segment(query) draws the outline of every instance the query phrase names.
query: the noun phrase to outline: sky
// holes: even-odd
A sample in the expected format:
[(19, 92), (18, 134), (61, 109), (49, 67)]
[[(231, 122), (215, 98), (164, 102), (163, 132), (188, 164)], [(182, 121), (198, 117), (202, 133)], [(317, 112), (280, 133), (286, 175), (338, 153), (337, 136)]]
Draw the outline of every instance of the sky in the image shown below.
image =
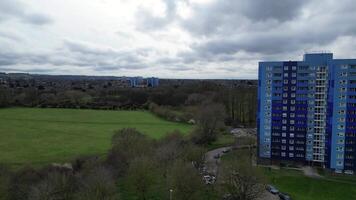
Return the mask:
[(287, 60), (301, 60), (304, 52), (326, 51), (333, 52), (335, 58), (356, 58), (356, 3), (352, 0), (201, 0), (31, 0), (0, 0), (0, 72), (23, 72), (41, 74), (57, 74), (115, 76), (155, 76), (163, 78), (205, 78), (257, 79), (258, 61)]

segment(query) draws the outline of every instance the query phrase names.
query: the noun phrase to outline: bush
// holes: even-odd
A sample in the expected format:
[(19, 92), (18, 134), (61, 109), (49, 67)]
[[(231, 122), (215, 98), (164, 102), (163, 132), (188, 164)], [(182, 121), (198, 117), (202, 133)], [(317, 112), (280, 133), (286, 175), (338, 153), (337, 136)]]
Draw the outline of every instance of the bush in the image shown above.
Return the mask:
[(99, 167), (88, 171), (80, 175), (79, 183), (79, 187), (78, 191), (75, 196), (75, 199), (82, 200), (118, 200), (118, 195), (117, 190), (115, 182), (113, 178), (114, 176), (111, 171), (103, 167)]

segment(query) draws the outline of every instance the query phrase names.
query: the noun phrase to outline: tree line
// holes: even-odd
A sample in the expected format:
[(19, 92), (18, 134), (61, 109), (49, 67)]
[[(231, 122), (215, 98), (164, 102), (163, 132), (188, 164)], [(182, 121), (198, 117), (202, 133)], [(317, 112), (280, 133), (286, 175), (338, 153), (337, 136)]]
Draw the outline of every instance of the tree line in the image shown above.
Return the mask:
[(108, 86), (102, 87), (60, 87), (61, 84), (53, 84), (51, 88), (33, 87), (29, 86), (25, 87), (10, 87), (0, 86), (0, 107), (22, 106), (27, 107), (60, 108), (102, 109), (111, 109), (115, 110), (120, 109), (132, 110), (137, 109), (145, 109), (150, 110), (160, 116), (170, 120), (189, 121), (193, 116), (198, 107), (206, 102), (210, 102), (223, 105), (227, 114), (225, 120), (226, 124), (234, 126), (241, 125), (253, 126), (256, 123), (255, 118), (257, 110), (257, 87), (253, 85), (243, 85), (233, 86), (217, 84), (213, 82), (205, 81), (201, 81), (183, 85), (163, 85), (157, 88), (117, 88)]
[(195, 143), (191, 136), (187, 137), (176, 131), (169, 134), (159, 140), (152, 139), (134, 129), (128, 129), (117, 130), (112, 139), (112, 146), (106, 156), (92, 156), (80, 157), (64, 165), (51, 165), (36, 169), (28, 167), (13, 171), (4, 166), (0, 166), (0, 199), (13, 200), (72, 200), (77, 199), (94, 200), (135, 199), (139, 200), (158, 199), (165, 199), (188, 200), (211, 199), (220, 199), (225, 196), (232, 200), (253, 200), (259, 197), (263, 189), (263, 181), (249, 163), (240, 159), (238, 163), (234, 162), (223, 163), (220, 181), (213, 186), (205, 184), (200, 170), (203, 166), (206, 149), (202, 146)]

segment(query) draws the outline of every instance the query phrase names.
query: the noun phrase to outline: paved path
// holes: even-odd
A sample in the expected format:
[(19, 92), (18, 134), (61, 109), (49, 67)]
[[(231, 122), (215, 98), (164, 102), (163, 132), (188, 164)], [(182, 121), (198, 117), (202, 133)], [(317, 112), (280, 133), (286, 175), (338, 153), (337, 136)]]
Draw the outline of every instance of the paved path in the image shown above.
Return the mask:
[[(222, 152), (226, 149), (232, 150), (231, 149), (233, 148), (230, 146), (226, 147), (224, 147), (216, 149), (209, 151), (205, 154), (205, 166), (207, 169), (207, 173), (215, 176), (216, 177), (217, 177), (220, 160), (221, 157), (217, 158), (214, 157), (215, 155), (220, 154), (221, 156), (225, 153)], [(278, 195), (274, 195), (270, 193), (267, 191), (263, 192), (265, 193), (257, 200), (277, 200), (279, 199)]]
[(309, 166), (306, 166), (302, 167), (302, 170), (305, 176), (313, 178), (323, 178), (323, 176), (322, 176), (319, 174), (318, 174), (317, 170)]
[(226, 149), (231, 149), (232, 147), (228, 146), (230, 147), (224, 147), (216, 149), (209, 151), (205, 154), (205, 165), (208, 174), (213, 174), (211, 175), (217, 176), (218, 172), (218, 166), (220, 162), (220, 157), (218, 158), (213, 157), (218, 154), (220, 155), (220, 156), (224, 154), (223, 151)]

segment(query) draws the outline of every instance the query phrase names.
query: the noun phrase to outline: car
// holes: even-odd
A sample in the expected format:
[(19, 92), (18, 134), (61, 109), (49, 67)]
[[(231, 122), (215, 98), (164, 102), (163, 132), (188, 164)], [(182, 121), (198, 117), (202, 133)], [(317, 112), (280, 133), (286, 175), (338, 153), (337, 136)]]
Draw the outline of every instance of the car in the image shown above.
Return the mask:
[(203, 175), (203, 180), (205, 183), (206, 184), (214, 184), (216, 180), (216, 177), (212, 175), (205, 175), (204, 177)]
[(219, 159), (220, 158), (220, 154), (215, 154), (214, 157), (215, 159)]
[(279, 196), (280, 200), (291, 200), (291, 197), (287, 194), (283, 193), (279, 193)]
[(223, 150), (223, 153), (227, 153), (231, 151), (229, 150), (231, 149), (227, 148)]
[(271, 185), (267, 185), (266, 188), (266, 190), (273, 194), (278, 194), (279, 192), (275, 187)]

